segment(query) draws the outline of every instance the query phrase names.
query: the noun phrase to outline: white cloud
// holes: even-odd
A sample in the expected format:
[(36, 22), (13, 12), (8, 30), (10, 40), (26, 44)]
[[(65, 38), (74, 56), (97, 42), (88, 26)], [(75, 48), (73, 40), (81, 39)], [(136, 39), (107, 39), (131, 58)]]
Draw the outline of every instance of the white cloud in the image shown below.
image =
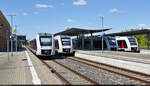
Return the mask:
[(36, 4), (35, 7), (38, 8), (53, 8), (53, 5), (41, 4)]
[(73, 5), (86, 5), (88, 3), (84, 0), (78, 0), (74, 2), (73, 1)]
[(119, 10), (115, 8), (111, 9), (110, 8), (109, 13), (115, 13), (119, 12)]
[(28, 16), (28, 13), (25, 12), (21, 14), (24, 16)]
[(150, 24), (138, 24), (138, 27), (141, 28), (150, 29)]
[(38, 12), (33, 12), (33, 14), (38, 15), (40, 13)]
[(139, 27), (144, 27), (148, 25), (145, 24), (138, 24)]
[(70, 17), (69, 19), (68, 17), (67, 22), (72, 22), (73, 21)]

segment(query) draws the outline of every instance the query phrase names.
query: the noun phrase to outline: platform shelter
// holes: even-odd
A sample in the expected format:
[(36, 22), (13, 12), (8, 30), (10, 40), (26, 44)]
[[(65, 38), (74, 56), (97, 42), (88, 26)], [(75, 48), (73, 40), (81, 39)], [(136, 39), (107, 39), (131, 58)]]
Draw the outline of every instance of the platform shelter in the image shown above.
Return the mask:
[[(88, 29), (74, 28), (69, 28), (65, 30), (57, 33), (54, 35), (63, 35), (76, 36), (76, 39), (73, 39), (73, 44), (75, 49), (94, 49), (94, 45), (93, 42), (94, 44), (93, 40), (94, 38), (93, 33), (104, 32), (109, 30), (112, 28), (100, 29)], [(90, 36), (89, 37), (85, 37), (85, 34), (90, 34)]]

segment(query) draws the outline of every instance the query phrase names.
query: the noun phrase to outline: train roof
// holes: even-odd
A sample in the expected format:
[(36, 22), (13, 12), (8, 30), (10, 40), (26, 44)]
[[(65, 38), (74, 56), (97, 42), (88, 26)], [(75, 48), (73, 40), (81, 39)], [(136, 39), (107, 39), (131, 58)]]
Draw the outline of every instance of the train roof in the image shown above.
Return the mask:
[(131, 38), (136, 38), (133, 36), (119, 36), (114, 38), (116, 38), (116, 40), (126, 39)]
[(52, 34), (50, 33), (38, 33), (39, 36), (52, 36)]
[(56, 35), (57, 38), (57, 36), (64, 37), (71, 37), (67, 35)]

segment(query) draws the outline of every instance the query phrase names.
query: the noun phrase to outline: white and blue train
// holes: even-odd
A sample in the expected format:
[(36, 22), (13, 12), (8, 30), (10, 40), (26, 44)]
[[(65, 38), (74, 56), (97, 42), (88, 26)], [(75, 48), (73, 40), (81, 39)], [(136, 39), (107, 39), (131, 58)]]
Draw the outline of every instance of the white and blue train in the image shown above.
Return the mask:
[(49, 33), (40, 33), (38, 34), (37, 34), (36, 38), (30, 41), (29, 42), (29, 47), (32, 52), (38, 56), (50, 56), (55, 55), (55, 46), (54, 35)]

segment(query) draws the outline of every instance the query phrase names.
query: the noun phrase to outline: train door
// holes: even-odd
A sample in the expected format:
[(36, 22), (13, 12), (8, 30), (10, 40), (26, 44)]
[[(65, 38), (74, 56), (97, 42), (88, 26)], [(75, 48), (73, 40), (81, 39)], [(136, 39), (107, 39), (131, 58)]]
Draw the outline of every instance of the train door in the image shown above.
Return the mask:
[(125, 50), (125, 48), (128, 48), (127, 44), (125, 40), (117, 40), (118, 48), (118, 49)]
[(59, 45), (58, 40), (55, 40), (55, 44), (57, 51), (59, 49)]

